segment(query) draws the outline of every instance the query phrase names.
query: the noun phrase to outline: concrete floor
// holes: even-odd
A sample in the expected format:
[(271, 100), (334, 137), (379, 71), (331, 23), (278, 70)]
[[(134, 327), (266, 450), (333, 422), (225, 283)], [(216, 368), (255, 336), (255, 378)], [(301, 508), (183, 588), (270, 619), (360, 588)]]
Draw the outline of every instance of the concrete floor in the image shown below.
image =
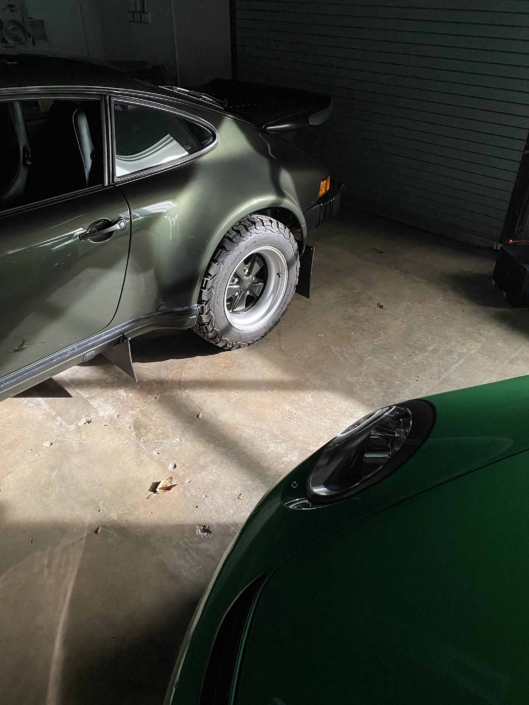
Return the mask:
[[(0, 548), (0, 702), (7, 704), (129, 705), (161, 703), (176, 653), (196, 603), (225, 548), (264, 491), (311, 452), (366, 411), (384, 404), (430, 393), (529, 373), (529, 316), (526, 310), (512, 310), (488, 282), (496, 255), (368, 215), (344, 210), (338, 219), (311, 236), (317, 247), (312, 300), (296, 297), (282, 322), (267, 339), (248, 349), (222, 354), (190, 332), (154, 334), (134, 342), (139, 384), (102, 360), (72, 369), (23, 396), (1, 403)], [(150, 485), (171, 475), (178, 485), (164, 496), (149, 494)], [(209, 525), (212, 535), (197, 535), (197, 525)]]

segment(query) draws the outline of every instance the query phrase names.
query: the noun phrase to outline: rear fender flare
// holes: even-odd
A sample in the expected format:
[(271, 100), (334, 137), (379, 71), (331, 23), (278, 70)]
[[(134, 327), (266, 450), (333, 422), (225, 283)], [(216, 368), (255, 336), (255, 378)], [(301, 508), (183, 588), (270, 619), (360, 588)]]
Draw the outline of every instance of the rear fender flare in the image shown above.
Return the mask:
[(264, 213), (269, 210), (278, 208), (290, 212), (297, 222), (301, 231), (300, 250), (300, 256), (303, 252), (307, 237), (307, 228), (304, 215), (299, 206), (293, 201), (285, 198), (271, 201), (268, 199), (255, 199), (230, 214), (229, 218), (225, 219), (219, 226), (204, 252), (200, 267), (200, 276), (196, 282), (193, 293), (192, 301), (197, 303), (204, 275), (214, 254), (223, 238), (230, 229), (244, 218), (250, 215), (258, 213)]

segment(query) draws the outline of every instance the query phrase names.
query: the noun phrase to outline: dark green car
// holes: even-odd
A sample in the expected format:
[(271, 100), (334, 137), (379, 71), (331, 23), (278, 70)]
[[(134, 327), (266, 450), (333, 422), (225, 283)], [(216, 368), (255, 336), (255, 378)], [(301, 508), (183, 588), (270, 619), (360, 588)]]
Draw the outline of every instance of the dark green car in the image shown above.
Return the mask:
[(155, 328), (193, 328), (203, 337), (226, 350), (247, 345), (266, 335), (282, 316), (295, 292), (308, 230), (337, 212), (340, 189), (330, 183), (328, 171), (280, 136), (300, 123), (317, 124), (330, 115), (331, 104), (301, 111), (297, 124), (290, 108), (259, 116), (230, 110), (225, 101), (181, 89), (160, 88), (141, 83), (103, 65), (54, 58), (14, 54), (0, 59), (0, 135), (2, 156), (0, 178), (0, 399), (18, 392), (74, 364), (88, 360), (102, 351), (127, 370), (130, 365), (129, 338)]
[(200, 604), (185, 641), (166, 702), (175, 705), (435, 705), (522, 704), (529, 696), (529, 376), (389, 406), (361, 419), (301, 464), (262, 499), (234, 542)]

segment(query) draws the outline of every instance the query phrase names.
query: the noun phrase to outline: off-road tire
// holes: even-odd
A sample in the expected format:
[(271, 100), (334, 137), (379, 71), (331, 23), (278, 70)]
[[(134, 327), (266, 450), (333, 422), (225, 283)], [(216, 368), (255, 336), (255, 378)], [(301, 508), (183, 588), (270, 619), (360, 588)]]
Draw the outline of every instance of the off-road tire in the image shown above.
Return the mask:
[[(267, 335), (279, 322), (291, 301), (295, 292), (299, 273), (299, 253), (297, 243), (289, 229), (277, 220), (261, 215), (250, 215), (241, 220), (228, 231), (219, 245), (206, 271), (198, 299), (199, 312), (194, 331), (202, 337), (217, 346), (226, 350), (231, 350), (248, 346)], [(262, 246), (270, 246), (280, 251), (285, 257), (288, 270), (288, 281), (281, 301), (271, 318), (257, 330), (242, 330), (232, 325), (228, 319), (225, 307), (226, 289), (236, 266), (244, 257), (250, 255), (254, 249)]]

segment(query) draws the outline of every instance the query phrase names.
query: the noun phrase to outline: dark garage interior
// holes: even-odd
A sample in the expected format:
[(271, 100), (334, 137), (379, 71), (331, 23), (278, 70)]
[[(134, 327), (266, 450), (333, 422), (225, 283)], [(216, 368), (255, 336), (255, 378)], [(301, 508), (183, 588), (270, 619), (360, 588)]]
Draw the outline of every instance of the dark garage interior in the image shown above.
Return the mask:
[(526, 463), (529, 446), (529, 239), (527, 232), (529, 193), (529, 4), (524, 0), (334, 0), (322, 4), (292, 0), (13, 0), (0, 8), (0, 420), (2, 431), (0, 487), (0, 703), (11, 704), (319, 705), (349, 703), (522, 703), (528, 686), (524, 657), (527, 648)]

